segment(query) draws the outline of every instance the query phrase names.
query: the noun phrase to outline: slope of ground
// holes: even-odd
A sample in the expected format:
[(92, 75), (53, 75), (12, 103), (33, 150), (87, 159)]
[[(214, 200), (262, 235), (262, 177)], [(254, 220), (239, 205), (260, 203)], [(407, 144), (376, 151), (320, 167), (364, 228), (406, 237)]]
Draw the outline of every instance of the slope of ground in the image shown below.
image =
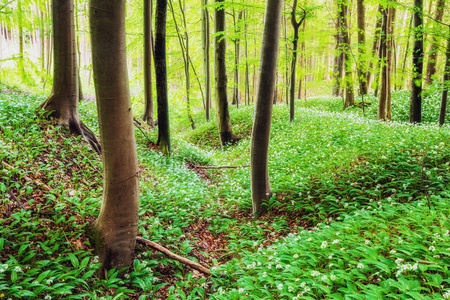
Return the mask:
[[(252, 108), (233, 109), (231, 117), (243, 137), (239, 143), (224, 150), (213, 150), (214, 144), (201, 148), (209, 138), (201, 140), (199, 136), (213, 135), (212, 124), (200, 125), (196, 132), (174, 138), (174, 156), (168, 160), (154, 149), (155, 133), (143, 128), (137, 132), (138, 151), (141, 168), (141, 205), (139, 231), (141, 236), (160, 243), (177, 253), (213, 267), (214, 277), (208, 278), (189, 268), (141, 246), (137, 248), (135, 261), (128, 277), (120, 280), (112, 270), (106, 280), (98, 280), (94, 274), (98, 266), (83, 228), (95, 219), (101, 199), (102, 166), (99, 158), (79, 138), (68, 136), (33, 112), (42, 100), (34, 97), (2, 95), (0, 99), (0, 202), (0, 298), (83, 299), (112, 298), (155, 299), (289, 299), (345, 298), (368, 299), (443, 298), (450, 289), (448, 269), (450, 250), (448, 211), (450, 133), (448, 127), (412, 126), (397, 123), (385, 124), (367, 120), (355, 114), (318, 111), (311, 108), (298, 107), (296, 122), (288, 123), (286, 106), (275, 107), (270, 154), (271, 180), (275, 195), (270, 202), (270, 213), (259, 220), (251, 220), (248, 161)], [(82, 119), (92, 128), (96, 127), (94, 103), (82, 103)], [(205, 165), (242, 167), (236, 168), (202, 169)]]

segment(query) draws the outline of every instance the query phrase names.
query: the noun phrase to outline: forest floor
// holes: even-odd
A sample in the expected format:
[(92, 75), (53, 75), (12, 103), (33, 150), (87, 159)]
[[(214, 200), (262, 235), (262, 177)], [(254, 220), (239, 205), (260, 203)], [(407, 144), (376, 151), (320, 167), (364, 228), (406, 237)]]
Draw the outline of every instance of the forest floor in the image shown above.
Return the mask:
[[(44, 99), (30, 95), (13, 95), (3, 93), (0, 99), (0, 299), (324, 299), (440, 299), (449, 297), (450, 229), (449, 215), (450, 211), (450, 128), (433, 125), (412, 126), (400, 122), (382, 123), (373, 120), (373, 108), (369, 108), (363, 117), (359, 108), (341, 113), (339, 99), (322, 97), (298, 103), (295, 122), (288, 122), (286, 105), (275, 105), (270, 150), (270, 177), (274, 194), (269, 203), (269, 214), (257, 220), (251, 219), (249, 171), (250, 139), (253, 106), (230, 109), (234, 133), (241, 138), (239, 143), (222, 149), (218, 148), (215, 123), (203, 121), (201, 112), (195, 116), (197, 128), (191, 132), (185, 119), (173, 111), (173, 153), (170, 160), (162, 156), (154, 144), (157, 133), (141, 124), (136, 132), (141, 173), (141, 196), (139, 235), (211, 268), (213, 276), (206, 276), (145, 246), (137, 245), (134, 264), (125, 278), (118, 278), (115, 270), (110, 271), (106, 280), (97, 279), (95, 272), (100, 268), (84, 230), (98, 215), (102, 190), (102, 167), (100, 158), (78, 137), (71, 136), (34, 111)], [(81, 106), (82, 119), (92, 130), (97, 128), (94, 103), (84, 102)], [(402, 121), (406, 96), (400, 92), (393, 100), (398, 121)], [(430, 107), (424, 115), (432, 121), (435, 113)]]

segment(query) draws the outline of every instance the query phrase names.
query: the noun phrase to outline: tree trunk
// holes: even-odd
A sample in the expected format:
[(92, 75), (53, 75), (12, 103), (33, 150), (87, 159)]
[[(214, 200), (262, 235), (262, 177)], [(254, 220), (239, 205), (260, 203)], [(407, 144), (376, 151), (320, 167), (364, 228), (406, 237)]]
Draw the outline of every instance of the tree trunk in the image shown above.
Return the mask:
[(94, 133), (83, 123), (80, 120), (78, 109), (79, 96), (77, 62), (77, 56), (75, 42), (74, 9), (74, 5), (73, 0), (53, 0), (52, 10), (53, 30), (54, 41), (53, 45), (54, 49), (53, 53), (54, 57), (53, 84), (51, 96), (39, 107), (51, 112), (51, 117), (58, 119), (58, 125), (65, 127), (73, 134), (80, 135), (88, 142), (96, 152), (100, 153), (100, 145)]
[(257, 218), (265, 213), (267, 208), (265, 204), (272, 195), (269, 178), (268, 169), (268, 151), (272, 114), (272, 99), (274, 92), (280, 34), (281, 26), (282, 0), (266, 0), (266, 7), (260, 59), (260, 63), (257, 90), (255, 113), (251, 145), (251, 185), (253, 209), (253, 217)]
[[(248, 106), (250, 103), (250, 92), (249, 73), (249, 69), (248, 54), (248, 50), (247, 29), (247, 22), (245, 22), (245, 31), (244, 35), (245, 45), (245, 68), (246, 66), (245, 73), (245, 101)], [(246, 21), (247, 15), (247, 10), (244, 10), (244, 18)]]
[(18, 18), (19, 43), (19, 49), (18, 66), (19, 72), (21, 76), (22, 81), (25, 82), (27, 81), (27, 77), (24, 66), (24, 47), (23, 26), (23, 17), (22, 4), (22, 0), (18, 0), (17, 8), (18, 10), (17, 14)]
[(215, 10), (215, 91), (216, 113), (219, 134), (221, 145), (224, 146), (233, 142), (232, 129), (229, 114), (227, 96), (227, 87), (226, 64), (226, 52), (225, 29), (225, 10), (223, 6), (224, 0), (214, 0), (217, 6)]
[(155, 49), (154, 53), (155, 63), (157, 97), (158, 123), (158, 144), (163, 154), (169, 157), (171, 152), (170, 135), (169, 112), (167, 85), (166, 47), (166, 29), (167, 7), (167, 0), (157, 0), (156, 5), (155, 39)]
[(339, 0), (339, 8), (341, 27), (340, 27), (342, 34), (342, 46), (344, 55), (345, 73), (344, 82), (345, 94), (345, 98), (343, 110), (350, 106), (354, 105), (353, 83), (352, 68), (352, 60), (350, 54), (350, 40), (348, 30), (347, 14), (348, 10), (348, 6), (343, 2), (345, 0)]
[[(242, 15), (243, 11), (241, 10), (238, 15), (237, 23), (236, 20), (235, 22), (234, 20), (235, 34), (234, 44), (235, 48), (235, 57), (234, 76), (233, 97), (232, 104), (237, 106), (238, 107), (239, 107), (240, 97), (239, 89), (240, 79), (239, 72), (240, 50), (240, 40), (239, 36), (241, 31), (240, 27), (240, 23), (242, 19)], [(235, 20), (235, 14), (234, 9), (233, 12), (233, 19)]]
[(205, 80), (205, 113), (206, 121), (209, 122), (210, 120), (211, 96), (211, 83), (210, 60), (210, 35), (209, 14), (207, 6), (208, 4), (208, 0), (202, 0), (202, 13), (201, 17), (202, 25), (202, 38), (203, 60), (203, 65)]
[(413, 28), (414, 32), (413, 57), (412, 59), (413, 69), (410, 105), (410, 112), (409, 121), (412, 123), (421, 123), (421, 113), (422, 91), (423, 54), (423, 34), (422, 30), (423, 22), (423, 0), (414, 0), (414, 14), (413, 12), (414, 19), (414, 23)]
[(295, 118), (295, 90), (296, 80), (295, 78), (296, 72), (297, 52), (298, 48), (299, 28), (305, 19), (307, 13), (302, 9), (304, 14), (302, 18), (297, 22), (296, 18), (297, 4), (297, 0), (294, 0), (292, 9), (291, 14), (291, 23), (293, 27), (294, 31), (293, 45), (291, 67), (290, 90), (290, 98), (289, 102), (290, 106), (289, 114), (291, 123)]
[[(437, 32), (433, 32), (431, 36), (429, 55), (427, 67), (426, 78), (426, 82), (428, 83), (432, 83), (433, 77), (435, 75), (436, 71), (436, 62), (438, 53), (439, 43), (437, 40), (436, 36)], [(434, 19), (434, 21), (439, 23), (442, 21), (444, 13), (446, 1), (444, 0), (438, 0), (437, 4), (436, 5), (436, 9)]]
[[(344, 72), (344, 52), (342, 48), (342, 34), (340, 18), (338, 12), (338, 16), (335, 24), (336, 30), (335, 37), (336, 45), (335, 49), (334, 68), (334, 83), (332, 93), (333, 96), (337, 97), (341, 96), (341, 93), (343, 84), (342, 79)], [(337, 0), (338, 5), (337, 6), (339, 9), (339, 1), (343, 0)]]
[(371, 59), (369, 63), (368, 70), (367, 74), (366, 72), (367, 92), (370, 89), (373, 75), (374, 73), (372, 70), (374, 64), (373, 61), (376, 60), (378, 65), (379, 58), (375, 58), (377, 53), (378, 53), (380, 38), (380, 34), (382, 23), (383, 18), (382, 17), (383, 9), (382, 5), (379, 5), (378, 10), (377, 19), (375, 27), (374, 41), (373, 42), (371, 52)]
[(366, 68), (365, 45), (365, 9), (364, 5), (363, 0), (357, 0), (357, 8), (358, 30), (358, 75), (360, 87), (360, 94), (365, 95), (367, 94), (367, 81), (366, 79), (367, 75)]
[(153, 106), (152, 83), (152, 38), (152, 0), (144, 0), (144, 6), (143, 10), (144, 18), (144, 60), (143, 64), (144, 72), (144, 111), (142, 116), (142, 120), (152, 127), (154, 126), (154, 115)]
[(448, 91), (450, 86), (450, 27), (449, 30), (447, 42), (446, 57), (443, 81), (444, 87), (442, 93), (441, 104), (440, 108), (439, 121), (439, 125), (441, 126), (445, 123), (446, 111), (448, 95)]
[(104, 171), (103, 197), (99, 215), (91, 229), (91, 236), (102, 267), (100, 276), (104, 278), (106, 271), (115, 267), (119, 270), (132, 264), (137, 233), (139, 202), (138, 167), (133, 120), (127, 74), (125, 28), (125, 0), (110, 1), (106, 0), (91, 0), (89, 9), (92, 47), (92, 58), (102, 150), (102, 156)]
[(383, 11), (383, 18), (382, 27), (380, 35), (381, 36), (380, 41), (380, 52), (381, 74), (381, 80), (379, 98), (377, 116), (377, 120), (386, 120), (386, 114), (387, 88), (387, 61), (386, 57), (387, 51), (387, 42), (388, 10), (386, 7)]

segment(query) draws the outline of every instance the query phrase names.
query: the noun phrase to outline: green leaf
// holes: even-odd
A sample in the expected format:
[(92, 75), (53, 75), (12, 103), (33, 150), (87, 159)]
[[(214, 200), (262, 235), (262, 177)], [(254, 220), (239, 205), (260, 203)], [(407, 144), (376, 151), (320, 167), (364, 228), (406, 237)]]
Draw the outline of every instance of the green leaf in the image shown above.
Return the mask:
[(75, 268), (78, 268), (79, 266), (79, 261), (78, 259), (74, 254), (70, 253), (69, 252), (68, 256), (72, 264)]

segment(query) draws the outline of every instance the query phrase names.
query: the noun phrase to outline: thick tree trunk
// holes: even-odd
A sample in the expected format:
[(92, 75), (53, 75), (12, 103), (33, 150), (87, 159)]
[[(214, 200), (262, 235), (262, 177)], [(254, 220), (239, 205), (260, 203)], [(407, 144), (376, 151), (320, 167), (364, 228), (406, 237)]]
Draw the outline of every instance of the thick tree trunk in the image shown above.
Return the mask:
[(448, 91), (450, 87), (450, 29), (447, 41), (446, 58), (444, 73), (443, 81), (444, 87), (442, 93), (441, 104), (440, 108), (439, 121), (439, 125), (441, 126), (445, 123), (446, 111), (447, 107)]
[(132, 264), (137, 234), (139, 201), (138, 166), (133, 121), (128, 83), (128, 77), (126, 59), (125, 21), (125, 0), (90, 0), (90, 21), (92, 48), (92, 58), (102, 150), (102, 157), (104, 169), (103, 199), (99, 215), (92, 228), (91, 235), (102, 267), (100, 276), (105, 276), (105, 272), (115, 267), (119, 270)]
[(265, 204), (272, 195), (269, 178), (268, 165), (268, 151), (272, 114), (272, 99), (275, 88), (276, 73), (280, 34), (281, 26), (282, 0), (266, 0), (265, 16), (260, 61), (254, 122), (252, 134), (251, 151), (251, 185), (253, 208), (253, 217), (257, 218), (266, 212), (266, 208)]
[(380, 51), (381, 73), (381, 78), (379, 98), (377, 116), (377, 120), (386, 120), (386, 110), (387, 92), (388, 94), (387, 87), (387, 68), (388, 70), (387, 61), (387, 37), (388, 15), (388, 10), (386, 7), (383, 11), (383, 19), (381, 31), (380, 36), (381, 34), (380, 43)]
[(232, 129), (229, 114), (227, 96), (227, 87), (226, 64), (226, 50), (225, 27), (225, 10), (223, 6), (224, 0), (214, 0), (217, 6), (215, 10), (215, 91), (216, 113), (219, 135), (222, 147), (233, 142)]
[(153, 97), (152, 92), (152, 51), (153, 53), (152, 44), (152, 0), (144, 0), (144, 7), (143, 11), (144, 17), (144, 60), (143, 64), (144, 72), (144, 111), (142, 117), (143, 121), (147, 123), (149, 126), (153, 127), (154, 125)]
[(100, 145), (94, 133), (84, 124), (80, 120), (78, 109), (79, 93), (79, 81), (77, 67), (77, 58), (75, 38), (74, 13), (74, 7), (73, 0), (53, 0), (52, 10), (53, 30), (54, 41), (53, 46), (54, 61), (53, 82), (52, 92), (50, 96), (40, 107), (47, 111), (51, 111), (51, 117), (58, 119), (58, 125), (62, 126), (68, 129), (70, 133), (83, 136), (85, 140), (89, 142), (92, 147), (96, 152), (100, 153)]
[(421, 113), (422, 91), (422, 84), (423, 62), (423, 34), (422, 30), (423, 22), (423, 0), (414, 0), (414, 11), (413, 15), (414, 19), (413, 23), (414, 23), (413, 27), (414, 33), (413, 55), (412, 61), (413, 67), (413, 71), (411, 88), (410, 111), (409, 121), (412, 123), (421, 123)]
[(358, 54), (359, 52), (358, 61), (358, 75), (360, 87), (360, 94), (365, 95), (367, 94), (367, 79), (366, 81), (367, 75), (366, 68), (365, 45), (365, 9), (364, 5), (363, 0), (357, 0), (357, 9), (358, 31)]
[(166, 48), (166, 29), (167, 7), (167, 0), (157, 0), (156, 5), (155, 39), (155, 49), (154, 53), (155, 63), (157, 97), (158, 123), (158, 144), (163, 154), (169, 157), (171, 152), (170, 135), (169, 112), (167, 84)]
[[(428, 83), (432, 83), (433, 77), (435, 75), (436, 71), (436, 62), (438, 53), (439, 43), (436, 37), (436, 33), (432, 33), (431, 37), (429, 55), (427, 67), (426, 78), (426, 82)], [(436, 5), (436, 9), (434, 19), (434, 21), (439, 22), (441, 22), (443, 18), (444, 14), (445, 7), (446, 1), (444, 0), (438, 0), (437, 4)]]
[(207, 6), (208, 4), (208, 0), (202, 0), (202, 13), (201, 17), (202, 25), (202, 38), (203, 60), (203, 67), (205, 79), (205, 113), (206, 121), (210, 121), (211, 96), (211, 82), (210, 59), (210, 31), (209, 14)]

